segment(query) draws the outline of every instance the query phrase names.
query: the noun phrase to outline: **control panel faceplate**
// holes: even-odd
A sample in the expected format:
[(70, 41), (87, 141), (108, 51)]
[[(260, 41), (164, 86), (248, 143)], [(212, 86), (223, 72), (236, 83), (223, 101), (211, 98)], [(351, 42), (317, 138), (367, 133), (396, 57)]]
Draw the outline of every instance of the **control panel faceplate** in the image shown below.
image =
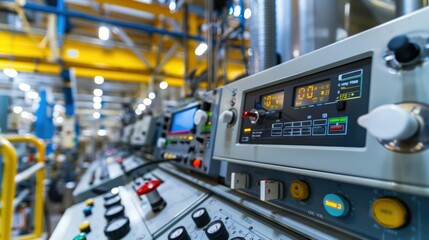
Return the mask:
[(330, 226), (339, 227), (367, 239), (421, 239), (428, 231), (422, 226), (429, 225), (429, 219), (425, 213), (429, 210), (429, 198), (382, 189), (362, 186), (314, 177), (259, 168), (235, 164), (229, 164), (227, 183), (232, 184), (232, 173), (235, 173), (235, 182), (239, 179), (236, 174), (246, 175), (248, 182), (237, 190), (244, 192), (257, 198), (261, 197), (261, 181), (271, 181), (280, 183), (284, 194), (281, 198), (268, 201), (274, 204), (301, 214)]
[[(427, 51), (427, 44), (421, 44), (416, 40), (424, 38), (426, 43), (429, 35), (425, 24), (428, 20), (429, 9), (425, 8), (369, 30), (259, 73), (229, 84), (223, 87), (220, 112), (221, 120), (216, 131), (216, 139), (214, 159), (246, 164), (269, 165), (273, 167), (282, 166), (286, 171), (305, 170), (310, 174), (350, 181), (365, 185), (382, 185), (387, 188), (391, 188), (393, 183), (398, 184), (395, 190), (410, 191), (409, 184), (421, 189), (414, 191), (424, 195), (428, 195), (429, 180), (426, 176), (429, 171), (429, 152), (426, 148), (428, 118), (419, 115), (418, 110), (426, 108), (404, 109), (401, 103), (413, 102), (426, 107), (429, 103), (429, 62), (423, 53)], [(359, 98), (336, 102), (345, 102), (346, 112), (337, 111), (336, 107), (323, 118), (324, 108), (329, 108), (325, 104), (334, 101), (339, 97), (337, 88), (339, 81), (330, 83), (330, 94), (335, 94), (327, 100), (323, 98), (322, 87), (328, 85), (322, 73), (368, 58), (373, 60), (360, 66), (338, 71), (333, 79), (346, 78), (356, 70), (363, 69), (362, 96)], [(401, 53), (392, 55), (392, 50), (388, 48), (389, 43), (399, 35), (406, 36), (421, 48), (422, 57), (409, 63), (401, 63), (401, 70), (393, 68), (388, 64)], [(364, 101), (365, 97), (368, 101), (368, 112), (374, 112), (377, 107), (393, 104), (403, 109), (395, 108), (384, 118), (378, 114), (371, 114), (360, 125), (357, 119), (364, 117), (367, 106), (365, 102), (360, 106), (349, 108), (354, 102)], [(289, 107), (289, 111), (284, 113), (277, 127), (274, 120), (269, 120), (272, 109)], [(302, 96), (303, 90), (311, 87), (314, 96), (318, 96), (315, 106), (310, 108), (309, 100)], [(261, 124), (267, 123), (261, 136), (270, 134), (269, 139), (259, 139), (259, 134), (253, 126), (259, 126), (259, 115), (264, 115)], [(399, 139), (378, 139), (377, 126), (393, 133), (389, 135)], [(311, 115), (312, 120), (322, 119), (317, 123), (326, 126), (326, 132), (313, 124), (305, 129), (301, 124), (308, 125), (307, 115)], [(260, 113), (255, 99), (270, 111)], [(411, 146), (409, 153), (405, 155), (396, 149)], [(317, 76), (313, 81), (298, 81), (308, 76)], [(329, 134), (328, 127), (332, 129), (331, 133), (343, 131), (346, 135), (337, 135)], [(284, 90), (284, 102), (282, 107), (280, 101), (282, 96), (277, 94)], [(317, 127), (316, 132), (320, 131), (325, 136), (315, 136), (313, 127)], [(399, 130), (391, 124), (402, 120)], [(289, 86), (289, 92), (275, 86)], [(311, 136), (302, 136), (303, 128), (305, 133), (311, 132)], [(316, 116), (311, 111), (320, 111)], [(271, 136), (272, 131), (277, 136)]]
[(166, 144), (163, 150), (162, 158), (167, 159), (179, 159), (173, 163), (192, 170), (198, 172), (213, 176), (217, 176), (219, 173), (220, 162), (212, 159), (214, 147), (214, 141), (218, 120), (219, 105), (221, 89), (217, 89), (206, 93), (202, 100), (188, 105), (172, 113), (169, 125)]
[[(88, 207), (86, 202), (79, 203), (67, 209), (57, 226), (50, 239), (55, 240), (72, 239), (81, 233), (79, 226), (87, 221), (89, 224), (89, 229), (84, 229), (84, 231), (88, 231), (86, 234), (86, 239), (107, 239), (107, 236), (103, 232), (109, 221), (106, 219), (105, 214), (108, 209), (104, 206), (106, 202), (103, 196), (100, 196), (92, 199), (93, 205), (91, 210), (91, 214), (87, 216), (83, 213), (84, 209)], [(130, 240), (140, 239), (143, 240), (148, 240), (152, 239), (150, 234), (136, 208), (131, 202), (130, 196), (124, 187), (117, 187), (114, 191), (118, 196), (120, 200), (116, 205), (124, 205), (124, 214), (129, 220), (130, 231), (121, 239)]]
[[(207, 199), (199, 205), (194, 207), (193, 211), (187, 215), (171, 227), (170, 230), (165, 232), (159, 239), (169, 239), (168, 236), (173, 233), (174, 230), (181, 226), (185, 228), (190, 238), (188, 239), (208, 239), (206, 233), (210, 222), (222, 221), (229, 236), (227, 239), (238, 239), (271, 240), (306, 239), (292, 232), (274, 224), (260, 219), (261, 218), (237, 206), (232, 205), (225, 202), (218, 197), (212, 196)], [(210, 221), (200, 227), (197, 226), (195, 220), (195, 216), (200, 214), (203, 211), (207, 212)]]
[[(368, 112), (368, 104), (371, 66), (371, 58), (367, 58), (353, 62), (324, 71), (294, 79), (281, 80), (282, 83), (260, 89), (245, 91), (244, 96), (243, 113), (241, 122), (239, 144), (277, 144), (300, 145), (333, 146), (365, 147), (366, 130), (357, 125), (357, 118)], [(246, 116), (246, 114), (256, 113), (256, 117)]]

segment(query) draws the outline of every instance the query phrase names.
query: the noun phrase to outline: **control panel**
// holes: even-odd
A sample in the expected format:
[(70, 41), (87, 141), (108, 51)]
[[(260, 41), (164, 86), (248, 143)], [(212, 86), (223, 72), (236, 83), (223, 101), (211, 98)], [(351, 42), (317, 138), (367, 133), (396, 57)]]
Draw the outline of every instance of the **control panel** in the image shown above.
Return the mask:
[(358, 235), (365, 239), (421, 239), (428, 231), (421, 226), (429, 225), (429, 219), (424, 213), (429, 211), (429, 198), (373, 187), (366, 187), (350, 183), (346, 183), (293, 173), (290, 173), (235, 164), (230, 164), (228, 171), (228, 182), (233, 189), (250, 194), (256, 198), (291, 210), (328, 225), (339, 227)]
[(241, 121), (239, 143), (244, 144), (276, 144), (299, 145), (365, 147), (366, 130), (357, 124), (357, 118), (368, 112), (369, 92), (371, 64), (371, 58), (364, 59), (352, 62), (326, 70), (292, 79), (283, 80), (278, 84), (260, 89), (252, 90), (244, 93), (244, 101)]
[[(125, 152), (118, 152), (117, 155), (113, 155), (105, 158), (102, 157), (95, 160), (90, 166), (81, 178), (73, 193), (74, 202), (80, 202), (88, 198), (96, 196), (114, 187), (124, 185), (127, 181), (127, 173), (139, 167), (148, 162), (148, 161)], [(144, 171), (151, 171), (151, 166), (139, 170)]]
[(149, 231), (153, 236), (157, 235), (172, 223), (172, 220), (181, 215), (196, 204), (204, 199), (208, 196), (208, 192), (200, 188), (191, 185), (186, 182), (171, 175), (161, 170), (157, 169), (135, 180), (127, 186), (131, 200), (136, 205)]
[(158, 239), (176, 240), (177, 239), (210, 239), (229, 240), (227, 239), (241, 240), (250, 239), (268, 240), (306, 239), (291, 231), (278, 226), (271, 222), (264, 221), (254, 214), (238, 206), (232, 205), (224, 201), (217, 197), (212, 196), (197, 206), (188, 214), (175, 224)]
[(204, 174), (216, 176), (219, 172), (220, 162), (212, 160), (214, 145), (214, 140), (218, 119), (219, 105), (219, 101), (221, 93), (221, 89), (217, 89), (210, 92), (206, 93), (202, 100), (190, 104), (172, 113), (167, 134), (166, 142), (162, 156), (165, 159), (176, 159), (181, 161), (175, 161), (175, 164)]
[(123, 131), (121, 137), (121, 143), (125, 143), (126, 144), (130, 143), (131, 138), (133, 134), (134, 128), (134, 124), (132, 124), (125, 126), (123, 129)]
[(220, 107), (220, 119), (217, 131), (214, 159), (228, 161), (228, 180), (232, 189), (249, 194), (259, 201), (269, 203), (308, 217), (327, 226), (356, 235), (365, 239), (422, 239), (428, 232), (423, 226), (429, 224), (429, 219), (424, 213), (429, 202), (429, 149), (429, 84), (427, 80), (429, 76), (429, 32), (425, 24), (429, 19), (429, 7), (413, 13), (267, 70), (232, 83), (223, 87)]
[(111, 191), (101, 196), (92, 199), (88, 199), (84, 202), (75, 205), (67, 209), (57, 226), (50, 239), (54, 240), (71, 239), (79, 240), (84, 239), (126, 239), (133, 240), (137, 239), (148, 240), (152, 238), (141, 217), (138, 212), (137, 207), (132, 204), (127, 190), (123, 187), (110, 189)]
[(426, 194), (429, 182), (426, 176), (429, 171), (429, 110), (429, 84), (426, 80), (429, 76), (428, 46), (429, 32), (424, 24), (428, 19), (429, 8), (425, 8), (369, 30), (259, 73), (229, 84), (223, 87), (220, 105), (220, 119), (216, 133), (214, 159), (265, 167), (277, 167), (292, 172), (305, 169), (309, 175), (322, 175), (326, 177), (352, 181), (369, 186), (370, 179), (391, 189), (393, 183), (398, 185), (400, 190), (407, 191), (409, 185), (421, 187), (420, 192)]
[(144, 115), (140, 120), (136, 121), (130, 143), (132, 146), (147, 147), (152, 147), (154, 139), (155, 129), (155, 122), (154, 118), (150, 115)]

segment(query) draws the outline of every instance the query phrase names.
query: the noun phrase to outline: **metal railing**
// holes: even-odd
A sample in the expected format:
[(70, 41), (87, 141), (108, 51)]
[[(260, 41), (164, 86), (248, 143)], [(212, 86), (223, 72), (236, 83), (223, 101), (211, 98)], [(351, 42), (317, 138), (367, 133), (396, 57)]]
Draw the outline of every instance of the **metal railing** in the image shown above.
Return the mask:
[(2, 207), (0, 215), (0, 240), (9, 240), (11, 237), (12, 224), (13, 210), (13, 203), (15, 192), (15, 183), (14, 179), (16, 175), (18, 158), (15, 150), (9, 141), (2, 137), (0, 137), (0, 152), (3, 157), (3, 170), (1, 192), (1, 197)]
[[(43, 182), (45, 177), (45, 173), (44, 169), (45, 165), (45, 145), (43, 141), (31, 135), (3, 135), (1, 139), (6, 143), (10, 142), (9, 145), (1, 144), (7, 146), (11, 146), (10, 143), (29, 143), (35, 146), (37, 150), (37, 163), (31, 167), (16, 175), (17, 163), (17, 155), (13, 147), (7, 150), (13, 152), (9, 157), (13, 156), (15, 159), (7, 172), (5, 165), (4, 172), (4, 179), (7, 177), (7, 184), (3, 181), (3, 192), (2, 197), (6, 199), (3, 203), (2, 215), (9, 225), (5, 226), (1, 225), (1, 232), (5, 234), (0, 235), (0, 240), (11, 238), (11, 232), (12, 228), (11, 224), (13, 212), (13, 201), (15, 194), (15, 185), (20, 182), (36, 174), (35, 187), (34, 218), (34, 228), (33, 233), (16, 237), (21, 240), (36, 239), (41, 237), (43, 233), (43, 226), (44, 220), (43, 216), (44, 200), (44, 186)], [(4, 187), (6, 186), (12, 190), (6, 191)], [(7, 155), (3, 154), (5, 157), (5, 163)], [(10, 180), (12, 174), (12, 184)], [(9, 162), (13, 162), (10, 159)]]

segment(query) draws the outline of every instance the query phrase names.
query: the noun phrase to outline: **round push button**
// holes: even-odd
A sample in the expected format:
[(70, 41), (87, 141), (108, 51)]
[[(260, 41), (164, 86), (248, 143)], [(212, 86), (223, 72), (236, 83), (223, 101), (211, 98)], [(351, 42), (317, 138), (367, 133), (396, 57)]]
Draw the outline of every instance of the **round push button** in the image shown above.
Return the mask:
[(349, 203), (345, 198), (340, 195), (336, 194), (328, 194), (324, 197), (323, 202), (323, 204), (325, 209), (331, 216), (338, 217), (346, 216), (348, 213), (350, 209), (350, 207)]
[(380, 198), (373, 202), (371, 211), (374, 218), (377, 223), (386, 228), (393, 229), (400, 228), (406, 224), (407, 215), (407, 211), (405, 207), (399, 200), (391, 198)]
[(310, 191), (307, 183), (303, 181), (299, 180), (294, 180), (290, 185), (290, 193), (293, 198), (300, 201), (308, 199), (309, 195), (310, 195)]
[(86, 221), (84, 222), (79, 225), (79, 229), (81, 232), (88, 233), (92, 230), (91, 229), (89, 221)]
[(94, 206), (94, 200), (92, 199), (87, 199), (85, 202), (86, 206)]
[(87, 206), (83, 209), (83, 213), (85, 217), (86, 215), (86, 217), (92, 214), (92, 206)]

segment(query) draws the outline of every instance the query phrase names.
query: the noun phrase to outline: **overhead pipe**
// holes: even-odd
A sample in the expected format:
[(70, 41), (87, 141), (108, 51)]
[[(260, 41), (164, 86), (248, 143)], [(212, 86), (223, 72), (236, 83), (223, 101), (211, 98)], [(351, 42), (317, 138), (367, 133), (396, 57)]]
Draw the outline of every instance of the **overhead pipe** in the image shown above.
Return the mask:
[[(183, 38), (185, 33), (178, 32), (174, 32), (156, 28), (148, 25), (146, 25), (110, 19), (94, 16), (80, 12), (68, 10), (61, 10), (54, 7), (33, 3), (27, 2), (23, 7), (24, 9), (43, 12), (48, 13), (53, 13), (59, 15), (68, 17), (85, 19), (85, 20), (105, 23), (120, 27), (130, 28), (150, 33), (156, 33), (161, 35), (165, 35), (174, 37)], [(188, 39), (199, 41), (203, 41), (204, 40), (201, 36), (187, 35)]]

